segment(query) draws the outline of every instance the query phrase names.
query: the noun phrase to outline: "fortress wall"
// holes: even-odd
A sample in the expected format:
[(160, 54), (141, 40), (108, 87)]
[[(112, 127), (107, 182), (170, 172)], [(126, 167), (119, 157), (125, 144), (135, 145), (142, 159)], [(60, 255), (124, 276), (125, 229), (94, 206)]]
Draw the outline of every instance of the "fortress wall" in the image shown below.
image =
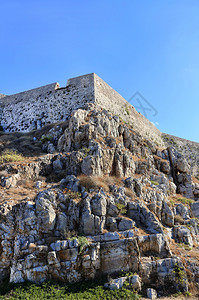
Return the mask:
[(49, 93), (59, 88), (59, 84), (57, 83), (53, 83), (48, 85), (26, 91), (19, 93), (11, 95), (6, 96), (3, 98), (2, 105), (12, 104), (15, 104), (22, 101), (28, 101), (31, 99), (33, 100), (39, 96), (44, 94)]
[(147, 119), (142, 115), (136, 111), (134, 107), (104, 81), (98, 76), (95, 73), (94, 75), (95, 100), (99, 105), (100, 105), (114, 114), (119, 116), (126, 122), (132, 125), (135, 131), (139, 132), (139, 133), (147, 138), (149, 138), (156, 142), (161, 146), (165, 146), (161, 137), (161, 132)]
[(6, 132), (20, 131), (25, 132), (40, 128), (47, 124), (54, 123), (66, 120), (73, 110), (84, 107), (86, 102), (94, 102), (116, 115), (120, 116), (123, 120), (133, 126), (134, 130), (146, 137), (151, 138), (160, 145), (163, 146), (163, 143), (160, 131), (150, 122), (143, 116), (119, 94), (99, 77), (95, 73), (89, 74), (70, 79), (69, 79), (65, 88), (59, 88), (59, 84), (55, 83), (42, 87), (21, 93), (1, 98), (0, 113), (1, 124)]
[(94, 100), (93, 73), (85, 76), (81, 76), (73, 79), (69, 79), (66, 88), (57, 88), (59, 84), (54, 84), (11, 96), (7, 96), (2, 99), (1, 112), (1, 124), (5, 130), (5, 131), (10, 132), (18, 131), (25, 132), (40, 128), (47, 124), (53, 123), (66, 120), (73, 110), (77, 109), (84, 106), (85, 102), (91, 102)]

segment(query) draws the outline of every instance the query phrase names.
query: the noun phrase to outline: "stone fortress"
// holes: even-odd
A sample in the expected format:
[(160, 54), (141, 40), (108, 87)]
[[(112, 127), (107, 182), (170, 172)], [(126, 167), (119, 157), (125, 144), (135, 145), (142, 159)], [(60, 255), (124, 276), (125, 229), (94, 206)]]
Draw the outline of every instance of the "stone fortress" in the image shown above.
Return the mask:
[(66, 87), (60, 88), (59, 84), (55, 83), (27, 91), (12, 95), (7, 96), (0, 94), (0, 123), (5, 132), (12, 132), (16, 131), (27, 132), (32, 130), (39, 129), (48, 124), (65, 121), (71, 114), (75, 110), (79, 108), (83, 108), (89, 103), (94, 103), (122, 118), (127, 123), (133, 126), (134, 129), (144, 136), (153, 140), (159, 145), (162, 145), (161, 133), (155, 126), (142, 115), (136, 111), (134, 107), (128, 103), (125, 99), (94, 73), (89, 74), (70, 79), (68, 81)]
[(168, 135), (164, 135), (121, 96), (95, 74), (89, 74), (68, 80), (67, 86), (61, 89), (57, 83), (14, 95), (1, 97), (1, 110), (0, 123), (5, 132), (0, 134), (0, 153), (4, 158), (4, 151), (14, 148), (21, 154), (19, 158), (1, 162), (0, 187), (0, 281), (7, 280), (13, 283), (21, 283), (25, 281), (40, 283), (49, 280), (54, 280), (69, 283), (105, 276), (121, 276), (121, 269), (127, 275), (109, 281), (105, 287), (119, 289), (126, 281), (132, 288), (146, 296), (148, 289), (155, 294), (163, 295), (167, 292), (187, 292), (191, 284), (199, 288), (199, 266), (198, 257), (199, 235), (199, 179), (193, 177), (188, 162), (177, 150), (184, 151), (187, 156), (193, 150), (197, 157), (193, 162), (192, 171), (196, 164), (199, 148), (195, 145)]

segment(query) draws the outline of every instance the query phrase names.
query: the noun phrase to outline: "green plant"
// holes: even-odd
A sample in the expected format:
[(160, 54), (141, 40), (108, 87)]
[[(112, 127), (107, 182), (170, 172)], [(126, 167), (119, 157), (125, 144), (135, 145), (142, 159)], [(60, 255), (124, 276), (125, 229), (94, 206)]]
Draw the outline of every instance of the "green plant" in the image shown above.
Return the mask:
[(91, 245), (90, 244), (90, 243), (86, 237), (84, 236), (78, 236), (70, 238), (70, 240), (76, 240), (78, 241), (79, 249), (79, 255), (81, 254), (86, 247), (87, 246)]
[(151, 184), (156, 185), (156, 186), (160, 184), (159, 183), (155, 181), (152, 181), (151, 179)]
[(85, 147), (82, 148), (82, 149), (84, 153), (84, 156), (87, 157), (89, 155), (90, 149)]
[(42, 144), (48, 142), (48, 141), (52, 142), (53, 140), (53, 136), (51, 135), (44, 135), (40, 138), (40, 142), (41, 140)]
[(129, 114), (130, 116), (130, 113), (127, 105), (125, 105), (125, 110), (128, 116)]
[(116, 206), (119, 211), (119, 214), (125, 215), (127, 211), (126, 206), (124, 204), (120, 203), (116, 203)]
[(186, 204), (190, 206), (194, 201), (194, 200), (187, 198), (178, 198), (177, 200), (184, 204)]
[(173, 297), (177, 297), (176, 298), (182, 295), (182, 292), (178, 292), (174, 294), (173, 293)]
[(185, 296), (188, 297), (192, 297), (192, 293), (187, 291), (186, 293), (185, 291)]
[(176, 283), (181, 284), (179, 285), (183, 285), (185, 280), (186, 280), (185, 272), (183, 267), (180, 267), (178, 263), (176, 263), (173, 269), (173, 271), (172, 271), (175, 276)]
[(4, 150), (0, 156), (0, 163), (4, 163), (11, 162), (20, 161), (24, 160), (24, 158), (20, 153), (19, 155), (16, 151), (10, 150), (5, 150), (5, 152)]
[(68, 198), (72, 199), (81, 200), (81, 193), (79, 192), (75, 192), (69, 189), (65, 188), (63, 191), (63, 194), (66, 194)]
[(105, 300), (103, 299), (110, 300), (116, 299), (137, 300), (141, 297), (129, 289), (124, 288), (117, 290), (111, 290), (104, 288), (104, 283), (106, 282), (106, 278), (102, 278), (97, 280), (89, 280), (78, 282), (74, 284), (67, 284), (58, 282), (54, 282), (50, 281), (42, 283), (41, 285), (37, 285), (29, 282), (17, 284), (12, 284), (8, 282), (4, 282), (4, 289), (1, 285), (0, 290), (0, 299), (9, 299), (13, 300), (20, 299), (24, 299), (29, 300), (36, 299), (45, 300), (43, 299), (58, 300), (64, 299), (71, 300), (81, 300), (90, 299)]
[(169, 201), (172, 207), (175, 205), (175, 201), (173, 199), (169, 199)]

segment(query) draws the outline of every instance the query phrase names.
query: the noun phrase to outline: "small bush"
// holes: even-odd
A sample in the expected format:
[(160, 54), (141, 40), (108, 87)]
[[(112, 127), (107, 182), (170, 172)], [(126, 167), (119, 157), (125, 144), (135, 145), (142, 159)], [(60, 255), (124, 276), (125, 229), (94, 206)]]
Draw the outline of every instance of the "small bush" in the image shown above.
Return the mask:
[(18, 161), (22, 161), (24, 159), (22, 155), (18, 154), (16, 151), (10, 150), (5, 150), (0, 156), (0, 163), (14, 162)]
[(63, 194), (66, 194), (68, 198), (73, 199), (79, 201), (81, 200), (81, 193), (79, 192), (75, 192), (69, 189), (65, 188), (63, 191)]
[(125, 215), (127, 211), (126, 206), (124, 204), (120, 203), (116, 203), (116, 206), (119, 211), (119, 214)]
[(48, 142), (48, 141), (52, 142), (53, 140), (53, 136), (49, 135), (44, 136), (46, 135), (42, 136), (40, 140), (42, 143), (42, 144)]
[(90, 244), (90, 243), (86, 237), (84, 236), (75, 236), (77, 237), (73, 237), (69, 240), (77, 240), (79, 245), (79, 254), (81, 254), (86, 247), (87, 246), (91, 245)]

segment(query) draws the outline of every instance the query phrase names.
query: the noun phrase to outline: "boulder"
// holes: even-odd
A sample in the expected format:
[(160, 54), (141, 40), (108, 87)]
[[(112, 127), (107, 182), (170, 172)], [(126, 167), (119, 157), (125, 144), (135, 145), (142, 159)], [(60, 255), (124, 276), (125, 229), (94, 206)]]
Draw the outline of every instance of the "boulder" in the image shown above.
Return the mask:
[(139, 292), (139, 290), (140, 292), (142, 287), (141, 284), (141, 279), (139, 275), (134, 275), (129, 278), (129, 282), (131, 286), (131, 288)]
[(106, 287), (104, 288), (109, 288), (110, 290), (114, 290), (122, 288), (124, 283), (127, 279), (127, 277), (119, 277), (121, 278), (113, 279), (108, 283), (107, 282), (104, 286)]
[(151, 288), (147, 288), (147, 296), (148, 298), (153, 300), (157, 299), (157, 291), (155, 289)]
[(181, 243), (183, 243), (190, 246), (191, 247), (193, 247), (193, 240), (189, 229), (185, 226), (175, 226), (173, 229), (173, 234), (176, 241), (176, 242)]

